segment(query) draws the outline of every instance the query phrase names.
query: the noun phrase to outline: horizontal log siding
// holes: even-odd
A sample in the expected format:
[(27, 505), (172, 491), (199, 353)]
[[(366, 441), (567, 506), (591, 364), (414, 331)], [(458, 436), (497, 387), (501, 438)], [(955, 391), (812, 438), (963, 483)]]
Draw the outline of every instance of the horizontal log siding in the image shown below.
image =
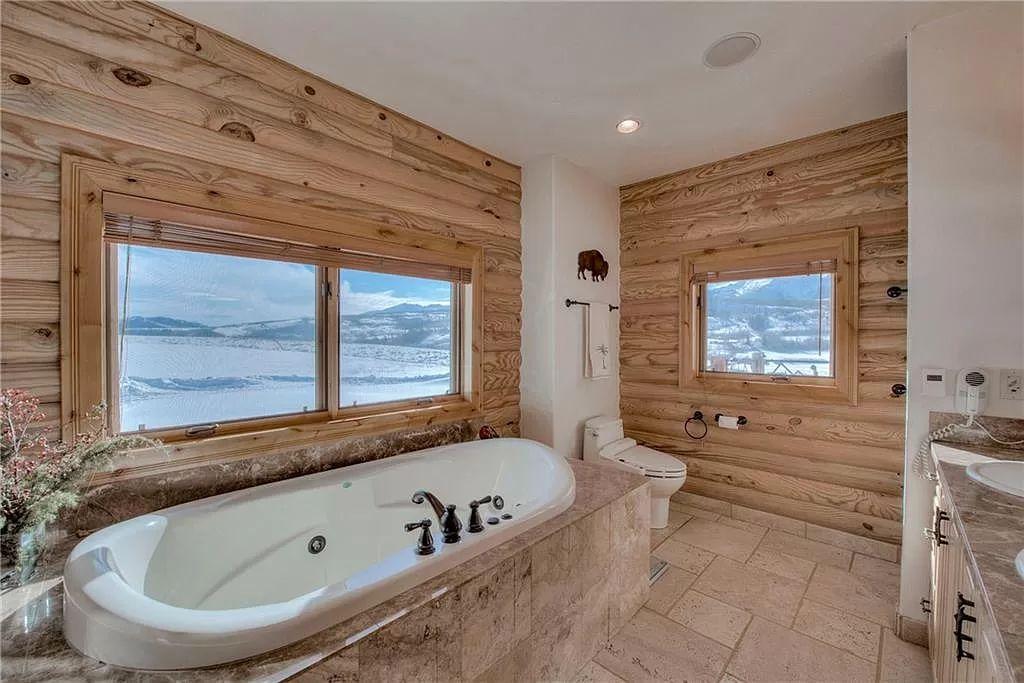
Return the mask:
[[(3, 7), (3, 148), (2, 243), (0, 247), (0, 382), (32, 391), (46, 403), (48, 415), (60, 415), (59, 155), (71, 153), (205, 184), (213, 190), (254, 194), (329, 209), (406, 231), (461, 240), (484, 247), (483, 404), (486, 419), (506, 435), (519, 434), (519, 350), (521, 311), (520, 168), (216, 32), (144, 2), (4, 3)], [(141, 88), (120, 81), (114, 71), (125, 68), (144, 74), (149, 83)], [(11, 74), (28, 77), (30, 84), (17, 84)]]
[[(906, 117), (899, 114), (727, 159), (621, 188), (621, 410), (629, 435), (688, 461), (687, 491), (886, 541), (899, 543), (903, 465), (903, 399), (892, 395), (891, 384), (906, 381), (906, 298), (890, 299), (884, 291), (891, 285), (906, 284)], [(858, 405), (825, 405), (748, 396), (681, 391), (678, 386), (679, 336), (679, 254), (685, 251), (727, 247), (790, 236), (806, 235), (851, 226), (859, 227)], [(712, 428), (703, 443), (687, 438), (681, 423), (696, 410), (746, 415), (750, 423), (738, 431)]]

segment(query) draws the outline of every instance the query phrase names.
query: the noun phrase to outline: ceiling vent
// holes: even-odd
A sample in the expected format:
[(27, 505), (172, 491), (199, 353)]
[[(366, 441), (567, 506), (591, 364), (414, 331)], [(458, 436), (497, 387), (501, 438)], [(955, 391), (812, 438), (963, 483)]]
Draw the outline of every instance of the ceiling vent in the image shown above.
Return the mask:
[(707, 67), (714, 69), (721, 69), (730, 67), (740, 63), (752, 56), (760, 47), (760, 37), (756, 34), (745, 32), (731, 34), (723, 37), (714, 42), (704, 53), (703, 62)]

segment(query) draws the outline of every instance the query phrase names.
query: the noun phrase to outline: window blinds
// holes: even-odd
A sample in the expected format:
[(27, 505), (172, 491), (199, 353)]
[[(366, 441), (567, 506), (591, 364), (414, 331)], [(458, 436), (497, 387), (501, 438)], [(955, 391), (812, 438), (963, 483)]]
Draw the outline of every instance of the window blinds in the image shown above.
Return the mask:
[(695, 272), (691, 277), (691, 284), (702, 284), (711, 282), (766, 278), (787, 276), (806, 275), (837, 272), (838, 268), (836, 258), (810, 260), (782, 265), (765, 265), (735, 268), (716, 271), (711, 270)]
[(372, 253), (365, 249), (349, 250), (333, 246), (321, 246), (261, 235), (249, 235), (236, 231), (187, 224), (174, 221), (160, 220), (121, 213), (105, 212), (104, 240), (109, 243), (117, 243), (299, 263), (334, 268), (347, 268), (433, 279), (465, 284), (471, 283), (471, 269), (461, 266), (398, 258)]

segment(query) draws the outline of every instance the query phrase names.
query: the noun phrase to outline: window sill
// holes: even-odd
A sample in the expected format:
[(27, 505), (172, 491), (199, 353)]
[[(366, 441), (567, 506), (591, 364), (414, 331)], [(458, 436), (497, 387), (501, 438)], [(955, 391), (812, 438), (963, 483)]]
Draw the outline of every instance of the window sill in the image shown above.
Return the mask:
[(357, 413), (326, 421), (169, 443), (159, 449), (143, 449), (124, 456), (116, 462), (114, 469), (94, 474), (88, 485), (95, 486), (146, 476), (157, 475), (212, 464), (241, 460), (280, 450), (324, 444), (347, 437), (374, 434), (477, 418), (483, 413), (471, 402), (460, 396), (449, 401), (411, 408), (380, 407), (381, 412), (370, 412), (370, 406)]

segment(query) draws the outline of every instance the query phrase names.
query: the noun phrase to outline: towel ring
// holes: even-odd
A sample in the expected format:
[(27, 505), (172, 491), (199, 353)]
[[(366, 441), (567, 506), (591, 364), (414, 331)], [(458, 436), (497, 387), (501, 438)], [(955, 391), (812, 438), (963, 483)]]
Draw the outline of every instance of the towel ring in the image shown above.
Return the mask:
[[(693, 415), (684, 422), (684, 432), (691, 438), (697, 440), (702, 440), (708, 435), (708, 426), (703, 418), (703, 414), (699, 411), (695, 411)], [(703, 432), (698, 435), (691, 433), (690, 428), (691, 422), (699, 423), (703, 428)]]

